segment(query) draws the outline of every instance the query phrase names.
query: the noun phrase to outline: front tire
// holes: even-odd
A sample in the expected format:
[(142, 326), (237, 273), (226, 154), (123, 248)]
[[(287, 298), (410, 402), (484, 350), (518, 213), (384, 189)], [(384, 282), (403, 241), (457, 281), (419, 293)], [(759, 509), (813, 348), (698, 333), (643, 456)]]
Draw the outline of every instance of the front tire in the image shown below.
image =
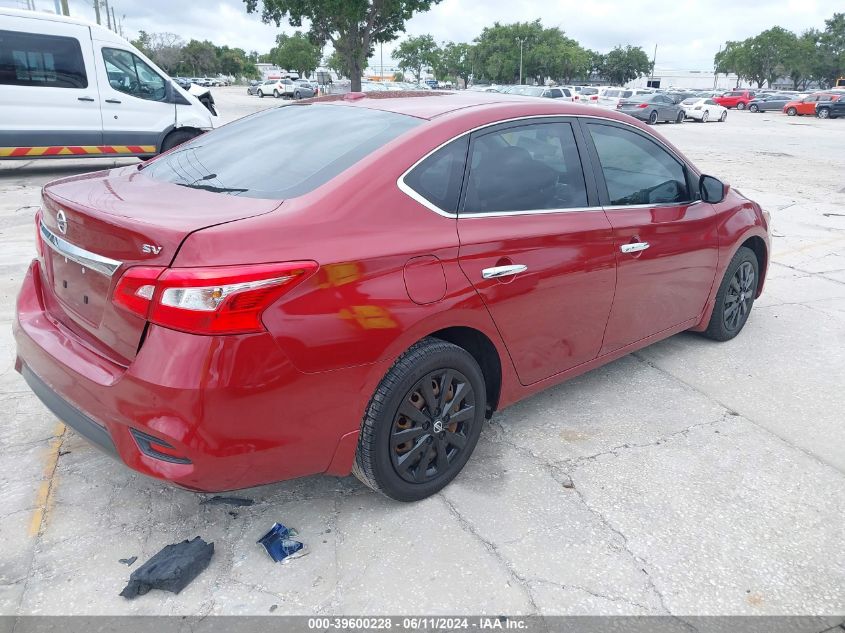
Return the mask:
[(725, 341), (732, 339), (742, 330), (748, 318), (755, 299), (759, 281), (759, 266), (755, 253), (747, 247), (741, 247), (730, 262), (716, 296), (712, 315), (704, 335), (714, 340)]
[(263, 98), (264, 96), (264, 95), (263, 91), (259, 90), (258, 93), (257, 93), (260, 98)]
[(279, 91), (276, 89), (274, 89), (273, 93), (273, 97), (277, 99), (279, 98)]
[(680, 124), (684, 122), (685, 118), (685, 114), (684, 114), (683, 110), (678, 113), (678, 114), (675, 120), (675, 124)]
[(371, 399), (364, 417), (353, 469), (355, 476), (372, 489), (396, 500), (405, 502), (416, 501), (434, 494), (446, 486), (462, 469), (476, 446), (485, 417), (486, 405), (486, 389), (483, 374), (475, 359), (463, 348), (435, 338), (426, 338), (408, 349), (388, 371)]
[(302, 98), (301, 95), (300, 91), (296, 91), (294, 94), (294, 98), (297, 100), (299, 100)]
[(192, 139), (198, 135), (197, 131), (182, 130), (174, 130), (167, 135), (163, 140), (160, 152), (163, 153), (179, 145)]
[(793, 107), (789, 107), (786, 112), (788, 116), (796, 116), (797, 114), (797, 109)]

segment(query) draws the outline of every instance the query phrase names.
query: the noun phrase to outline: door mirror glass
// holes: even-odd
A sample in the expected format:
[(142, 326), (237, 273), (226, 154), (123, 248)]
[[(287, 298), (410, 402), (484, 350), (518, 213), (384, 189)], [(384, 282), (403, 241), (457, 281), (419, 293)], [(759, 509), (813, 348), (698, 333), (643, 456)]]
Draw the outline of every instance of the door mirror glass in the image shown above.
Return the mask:
[(726, 195), (725, 186), (720, 180), (714, 177), (706, 175), (702, 175), (699, 182), (700, 194), (703, 201), (710, 203), (718, 203), (723, 201)]

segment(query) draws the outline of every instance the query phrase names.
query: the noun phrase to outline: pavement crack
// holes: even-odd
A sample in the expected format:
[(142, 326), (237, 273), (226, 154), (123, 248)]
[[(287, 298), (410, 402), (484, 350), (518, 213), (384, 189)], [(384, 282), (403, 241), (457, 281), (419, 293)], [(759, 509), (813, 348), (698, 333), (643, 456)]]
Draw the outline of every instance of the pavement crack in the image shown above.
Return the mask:
[(529, 578), (528, 583), (535, 583), (544, 584), (560, 588), (564, 590), (574, 590), (582, 592), (594, 597), (617, 603), (622, 603), (642, 609), (651, 612), (653, 608), (648, 606), (618, 595), (602, 593), (581, 585), (559, 583), (543, 578)]
[[(510, 562), (498, 549), (495, 543), (484, 538), (471, 522), (464, 517), (453, 503), (441, 492), (439, 496), (449, 512), (455, 519), (461, 529), (480, 543), (505, 570), (514, 583), (523, 590), (531, 607), (533, 615), (540, 615), (541, 612), (532, 593), (528, 579), (518, 573)], [(543, 620), (543, 627), (547, 626)]]

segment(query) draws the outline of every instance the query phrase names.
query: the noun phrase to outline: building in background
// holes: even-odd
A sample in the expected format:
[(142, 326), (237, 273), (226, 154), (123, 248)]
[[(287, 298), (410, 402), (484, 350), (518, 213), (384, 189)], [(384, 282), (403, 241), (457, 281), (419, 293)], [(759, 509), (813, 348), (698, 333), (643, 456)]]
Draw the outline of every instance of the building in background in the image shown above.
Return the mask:
[(739, 80), (735, 74), (716, 74), (711, 70), (685, 70), (669, 69), (657, 67), (652, 76), (647, 75), (628, 83), (625, 87), (632, 88), (639, 88), (652, 87), (664, 89), (674, 88), (685, 89), (714, 90), (731, 90), (739, 85)]

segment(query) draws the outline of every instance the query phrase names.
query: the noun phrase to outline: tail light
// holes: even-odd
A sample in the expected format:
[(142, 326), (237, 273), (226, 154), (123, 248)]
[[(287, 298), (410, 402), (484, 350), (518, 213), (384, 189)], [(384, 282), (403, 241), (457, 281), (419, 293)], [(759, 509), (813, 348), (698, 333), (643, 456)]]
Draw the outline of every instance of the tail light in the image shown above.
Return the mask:
[(274, 301), (301, 282), (318, 268), (318, 263), (311, 261), (236, 266), (189, 268), (132, 267), (127, 270), (117, 283), (113, 296), (115, 304), (157, 325), (196, 334), (232, 334), (264, 331), (261, 315)]
[(642, 103), (637, 106), (639, 108), (647, 108), (649, 104), (647, 103)]
[(40, 229), (42, 216), (42, 212), (39, 208), (35, 215), (35, 242), (37, 257), (39, 260), (43, 260), (44, 253), (43, 248), (43, 243)]

